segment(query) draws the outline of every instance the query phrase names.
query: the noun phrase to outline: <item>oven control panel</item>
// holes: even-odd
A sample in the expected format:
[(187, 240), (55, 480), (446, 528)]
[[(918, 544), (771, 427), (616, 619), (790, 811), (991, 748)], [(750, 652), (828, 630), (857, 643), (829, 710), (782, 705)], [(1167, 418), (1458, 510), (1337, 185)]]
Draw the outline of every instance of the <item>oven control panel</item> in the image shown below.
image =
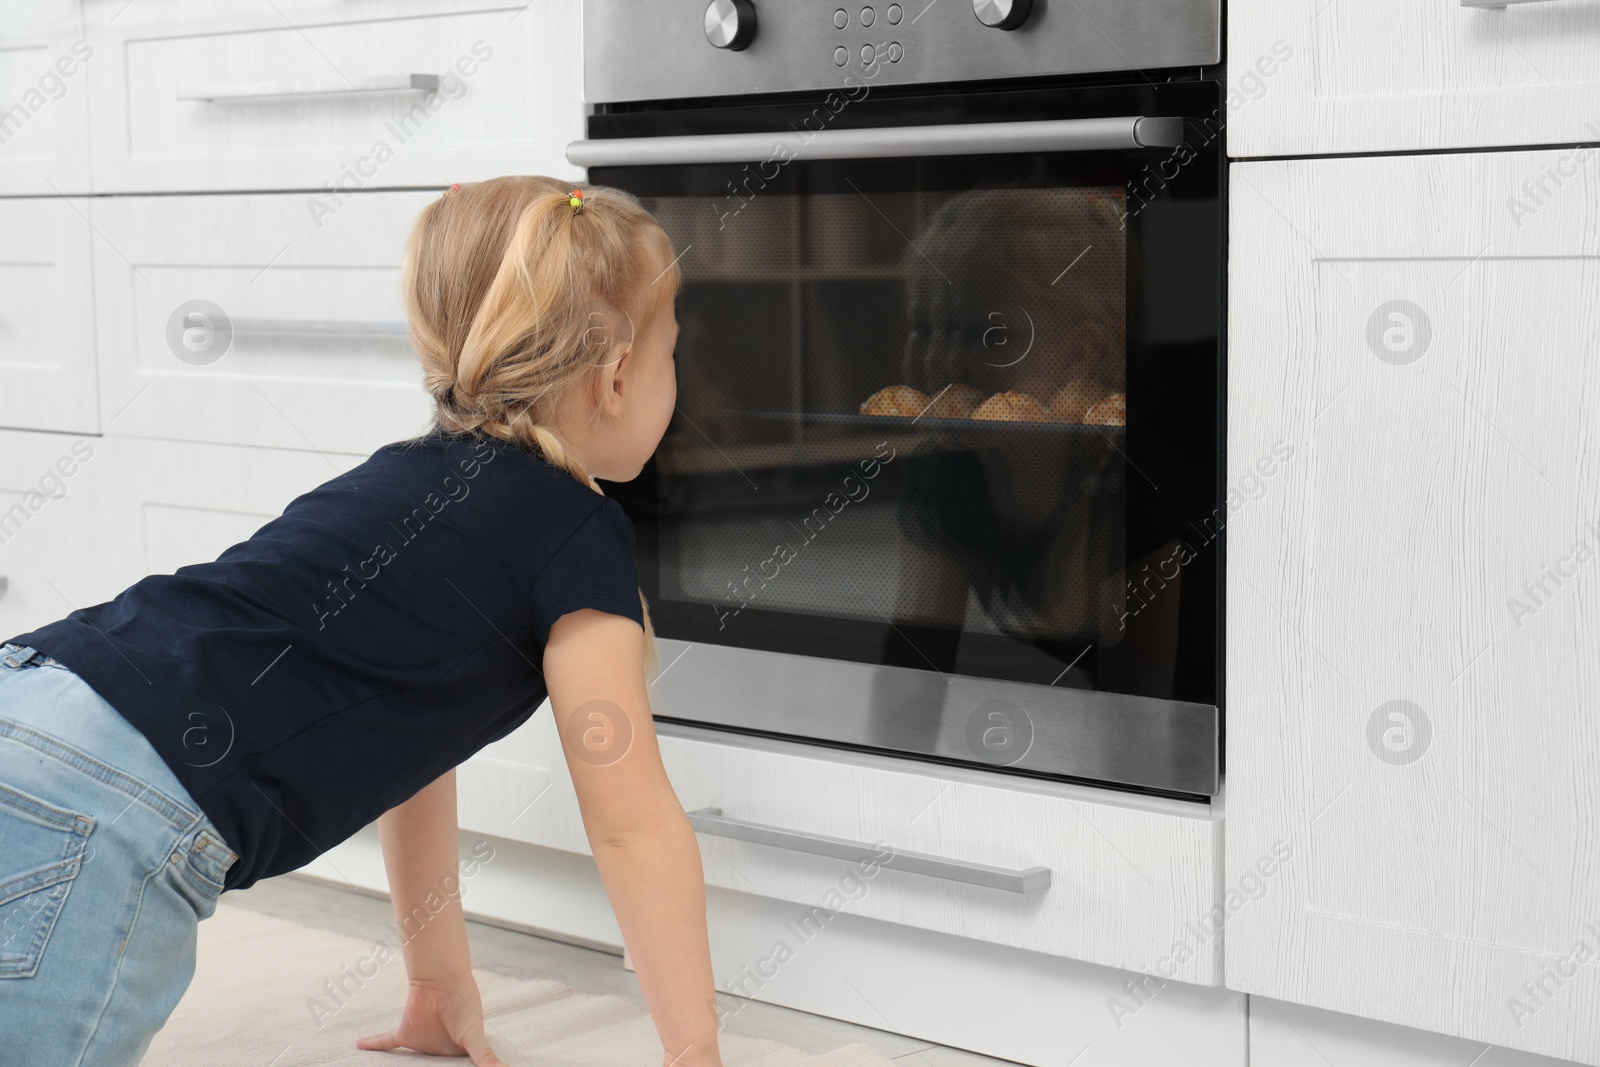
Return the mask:
[(849, 88), (864, 82), (886, 84), (960, 82), (998, 78), (1204, 66), (1220, 61), (1222, 0), (1078, 0), (1064, 5), (1032, 0), (903, 0), (842, 3), (838, 0), (685, 0), (644, 4), (634, 0), (583, 0), (585, 97), (592, 103), (734, 96), (762, 93)]

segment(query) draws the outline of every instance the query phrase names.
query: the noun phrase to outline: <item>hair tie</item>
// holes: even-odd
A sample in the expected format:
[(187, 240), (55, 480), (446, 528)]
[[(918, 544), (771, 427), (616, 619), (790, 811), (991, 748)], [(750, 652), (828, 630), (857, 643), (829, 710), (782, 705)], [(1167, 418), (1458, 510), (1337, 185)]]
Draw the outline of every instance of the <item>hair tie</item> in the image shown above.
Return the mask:
[(574, 210), (574, 214), (582, 213), (583, 205), (583, 190), (574, 188), (569, 194), (568, 199), (568, 203)]
[(441, 198), (446, 197), (455, 192), (459, 191), (460, 187), (459, 183), (452, 183), (450, 187), (441, 194)]

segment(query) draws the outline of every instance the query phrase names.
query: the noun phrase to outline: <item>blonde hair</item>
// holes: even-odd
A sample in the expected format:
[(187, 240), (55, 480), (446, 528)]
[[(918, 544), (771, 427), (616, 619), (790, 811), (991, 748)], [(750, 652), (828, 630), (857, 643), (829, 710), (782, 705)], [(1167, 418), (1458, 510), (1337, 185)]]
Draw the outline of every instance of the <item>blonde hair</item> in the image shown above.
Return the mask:
[[(597, 493), (604, 492), (548, 423), (560, 400), (625, 349), (677, 292), (682, 281), (669, 238), (632, 193), (540, 176), (509, 176), (460, 185), (423, 208), (407, 240), (402, 280), (412, 343), (422, 363), (424, 385), (436, 404), (432, 432), (479, 432), (532, 449)], [(647, 680), (655, 674), (656, 651), (648, 604), (640, 591)], [(574, 187), (582, 191), (582, 210), (575, 210), (568, 201)]]

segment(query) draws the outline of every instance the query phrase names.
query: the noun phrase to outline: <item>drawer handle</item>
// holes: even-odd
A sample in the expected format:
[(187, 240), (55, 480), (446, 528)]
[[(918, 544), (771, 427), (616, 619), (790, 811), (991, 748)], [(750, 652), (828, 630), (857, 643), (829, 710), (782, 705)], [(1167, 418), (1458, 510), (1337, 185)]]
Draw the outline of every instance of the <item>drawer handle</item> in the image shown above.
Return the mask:
[(1022, 894), (1041, 892), (1051, 885), (1051, 871), (1039, 866), (1017, 870), (905, 851), (894, 851), (888, 859), (882, 858), (882, 852), (873, 846), (840, 838), (798, 831), (723, 817), (720, 808), (708, 807), (686, 813), (692, 825), (697, 832), (834, 858), (855, 861), (875, 861), (878, 866)]
[(408, 323), (401, 321), (368, 321), (273, 319), (234, 319), (231, 326), (235, 332), (327, 334), (362, 334), (405, 335), (409, 333)]
[(1461, 6), (1465, 8), (1492, 9), (1502, 10), (1508, 5), (1514, 5), (1539, 2), (1550, 2), (1550, 0), (1460, 0)]
[(336, 81), (245, 83), (193, 87), (178, 91), (177, 99), (207, 102), (235, 99), (297, 97), (301, 96), (411, 90), (434, 91), (440, 87), (440, 75), (413, 73)]
[(0, 575), (0, 598), (3, 598), (9, 587), (9, 578), (5, 575)]

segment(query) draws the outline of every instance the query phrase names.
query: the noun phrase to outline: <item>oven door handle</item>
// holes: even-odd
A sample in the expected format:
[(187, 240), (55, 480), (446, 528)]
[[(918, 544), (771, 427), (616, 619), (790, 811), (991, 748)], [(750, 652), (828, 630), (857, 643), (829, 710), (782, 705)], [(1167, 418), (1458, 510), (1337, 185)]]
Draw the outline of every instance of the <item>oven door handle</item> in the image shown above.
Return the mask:
[(844, 860), (869, 862), (873, 865), (1021, 894), (1041, 893), (1051, 885), (1051, 872), (1048, 868), (1036, 867), (1018, 870), (912, 852), (883, 848), (849, 840), (724, 817), (720, 808), (709, 807), (687, 812), (688, 820), (697, 832)]
[(646, 137), (582, 140), (569, 143), (566, 153), (569, 163), (583, 167), (687, 164), (787, 162), (791, 159), (842, 159), (948, 155), (982, 155), (1007, 153), (1175, 148), (1184, 143), (1185, 118), (1127, 116), (1058, 120), (1040, 120), (886, 128)]

